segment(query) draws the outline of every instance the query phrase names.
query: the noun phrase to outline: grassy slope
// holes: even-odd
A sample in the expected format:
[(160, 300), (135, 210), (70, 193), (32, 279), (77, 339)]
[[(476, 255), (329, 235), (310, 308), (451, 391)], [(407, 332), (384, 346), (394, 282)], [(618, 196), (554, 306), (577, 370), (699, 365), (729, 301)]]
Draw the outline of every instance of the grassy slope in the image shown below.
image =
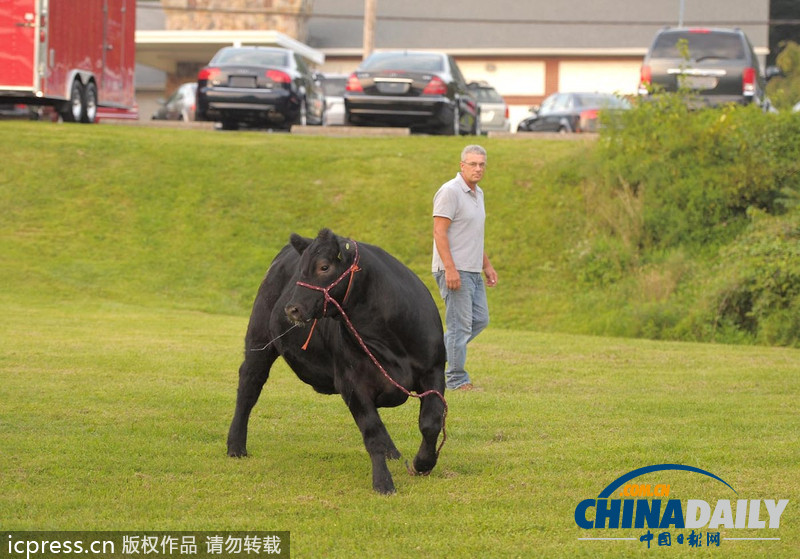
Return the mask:
[[(7, 160), (0, 195), (0, 204), (11, 210), (2, 219), (2, 252), (9, 260), (8, 273), (30, 293), (51, 292), (66, 296), (87, 291), (110, 299), (239, 314), (248, 312), (255, 289), (273, 256), (293, 231), (312, 236), (322, 227), (387, 248), (433, 286), (430, 274), (432, 196), (440, 184), (454, 176), (464, 140), (448, 138), (308, 138), (252, 133), (226, 134), (178, 130), (153, 130), (124, 127), (57, 127), (27, 123), (5, 123), (0, 141)], [(580, 200), (541, 169), (554, 159), (579, 157), (586, 144), (569, 142), (520, 142), (483, 139), (490, 153), (486, 185), (489, 248), (503, 285), (492, 293), (495, 325), (545, 329), (569, 298), (550, 285), (552, 263), (574, 239), (581, 217)]]
[[(638, 543), (584, 543), (572, 517), (575, 505), (630, 469), (673, 461), (707, 468), (730, 482), (744, 499), (790, 498), (776, 543), (723, 542), (725, 556), (794, 556), (800, 533), (798, 465), (800, 460), (798, 350), (647, 342), (537, 333), (555, 324), (570, 298), (551, 287), (557, 258), (580, 234), (580, 199), (546, 162), (579, 157), (586, 146), (571, 143), (486, 140), (491, 166), (487, 179), (492, 249), (504, 285), (491, 293), (495, 324), (475, 342), (471, 358), (483, 391), (450, 395), (449, 437), (439, 465), (429, 478), (407, 478), (401, 463), (392, 464), (399, 495), (385, 500), (369, 489), (369, 463), (356, 429), (341, 401), (314, 394), (280, 364), (253, 416), (249, 460), (230, 460), (224, 456), (224, 438), (233, 407), (235, 378), (250, 301), (271, 257), (292, 230), (312, 235), (322, 225), (390, 249), (428, 281), (431, 195), (452, 174), (463, 140), (444, 138), (370, 139), (294, 138), (288, 135), (207, 133), (115, 127), (77, 127), (16, 123), (0, 125), (0, 145), (8, 161), (0, 182), (0, 310), (0, 510), (3, 529), (290, 529), (296, 557), (407, 557), (615, 556), (641, 553)], [(413, 404), (382, 413), (399, 449), (410, 459), (419, 441)], [(641, 482), (672, 483), (675, 498), (735, 499), (699, 476), (674, 474)], [(754, 531), (723, 531), (723, 537), (764, 536)], [(697, 555), (698, 550), (672, 549), (676, 555)]]

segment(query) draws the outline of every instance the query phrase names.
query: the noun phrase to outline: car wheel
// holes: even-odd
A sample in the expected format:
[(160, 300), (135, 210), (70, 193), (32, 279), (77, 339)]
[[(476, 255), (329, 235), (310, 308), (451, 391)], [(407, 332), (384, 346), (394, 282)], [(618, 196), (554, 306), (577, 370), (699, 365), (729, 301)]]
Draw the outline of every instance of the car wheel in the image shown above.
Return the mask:
[(558, 129), (558, 133), (561, 134), (567, 134), (569, 131), (566, 126), (562, 126)]
[(450, 135), (459, 136), (461, 132), (460, 127), (460, 113), (457, 105), (454, 106), (451, 118), (452, 120), (441, 128), (441, 133), (445, 135)]
[(223, 119), (221, 122), (221, 126), (223, 130), (238, 130), (239, 127), (238, 122), (228, 119)]

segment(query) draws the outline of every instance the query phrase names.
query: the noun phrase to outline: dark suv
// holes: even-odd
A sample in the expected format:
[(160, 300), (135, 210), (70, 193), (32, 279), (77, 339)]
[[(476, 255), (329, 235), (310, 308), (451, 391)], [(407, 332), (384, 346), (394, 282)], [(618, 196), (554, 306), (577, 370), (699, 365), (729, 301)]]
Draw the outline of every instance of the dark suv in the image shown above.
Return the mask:
[(656, 91), (675, 92), (682, 88), (695, 92), (700, 100), (709, 105), (729, 103), (747, 104), (753, 102), (766, 108), (765, 89), (765, 80), (752, 46), (744, 32), (738, 29), (712, 28), (664, 28), (657, 33), (642, 65), (639, 94), (644, 96)]

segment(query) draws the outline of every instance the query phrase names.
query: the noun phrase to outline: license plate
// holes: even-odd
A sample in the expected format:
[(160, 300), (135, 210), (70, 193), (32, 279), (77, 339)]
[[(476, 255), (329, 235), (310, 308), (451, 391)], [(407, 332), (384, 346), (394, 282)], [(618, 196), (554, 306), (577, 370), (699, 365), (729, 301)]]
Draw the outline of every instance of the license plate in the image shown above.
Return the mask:
[(248, 88), (256, 88), (256, 78), (252, 76), (231, 76), (229, 79), (229, 87)]
[(706, 76), (683, 76), (679, 78), (679, 86), (687, 87), (687, 88), (695, 90), (712, 90), (717, 86), (718, 80), (716, 77)]
[(405, 82), (380, 82), (376, 84), (378, 92), (383, 94), (398, 95), (407, 93), (409, 89), (409, 84)]
[(481, 122), (484, 123), (488, 123), (493, 121), (494, 117), (494, 111), (489, 111), (481, 112)]

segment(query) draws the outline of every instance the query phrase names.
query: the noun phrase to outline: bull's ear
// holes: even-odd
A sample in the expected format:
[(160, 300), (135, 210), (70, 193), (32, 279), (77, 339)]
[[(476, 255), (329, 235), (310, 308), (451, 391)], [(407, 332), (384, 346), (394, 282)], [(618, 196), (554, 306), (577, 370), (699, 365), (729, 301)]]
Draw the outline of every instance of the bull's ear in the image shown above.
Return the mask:
[(352, 259), (352, 255), (354, 251), (354, 243), (350, 240), (346, 238), (341, 237), (337, 237), (337, 243), (339, 248), (339, 252), (338, 256), (339, 260), (348, 261)]
[(301, 254), (305, 251), (312, 242), (312, 239), (303, 237), (293, 232), (290, 237), (290, 242), (297, 252)]

